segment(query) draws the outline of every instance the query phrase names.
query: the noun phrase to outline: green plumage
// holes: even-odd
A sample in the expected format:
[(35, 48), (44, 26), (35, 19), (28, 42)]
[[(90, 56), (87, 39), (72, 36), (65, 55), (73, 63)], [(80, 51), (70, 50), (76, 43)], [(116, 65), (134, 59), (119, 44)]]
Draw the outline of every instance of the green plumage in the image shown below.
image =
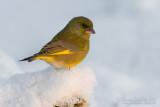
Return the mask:
[(21, 61), (29, 60), (27, 61), (32, 61), (38, 59), (44, 60), (45, 61), (58, 68), (63, 68), (72, 67), (76, 65), (82, 61), (86, 56), (89, 50), (89, 42), (90, 34), (95, 33), (95, 32), (93, 29), (93, 25), (91, 21), (88, 18), (84, 17), (75, 17), (67, 24), (65, 28), (60, 31), (55, 37), (40, 50), (40, 52), (30, 57), (24, 59)]

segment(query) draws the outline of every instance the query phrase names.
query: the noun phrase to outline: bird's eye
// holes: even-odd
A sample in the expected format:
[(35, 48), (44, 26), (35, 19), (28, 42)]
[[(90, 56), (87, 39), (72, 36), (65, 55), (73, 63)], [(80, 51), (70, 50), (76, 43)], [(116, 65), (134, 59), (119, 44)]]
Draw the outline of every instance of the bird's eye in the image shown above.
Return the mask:
[(83, 23), (82, 26), (85, 28), (89, 27), (87, 25)]

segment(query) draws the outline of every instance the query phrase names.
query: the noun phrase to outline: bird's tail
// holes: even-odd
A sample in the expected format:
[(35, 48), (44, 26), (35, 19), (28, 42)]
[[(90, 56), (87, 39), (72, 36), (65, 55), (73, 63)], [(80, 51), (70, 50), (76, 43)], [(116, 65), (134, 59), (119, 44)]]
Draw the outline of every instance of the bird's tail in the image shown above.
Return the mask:
[(21, 60), (19, 61), (26, 61), (30, 62), (34, 60), (35, 56), (30, 56), (32, 57), (28, 57)]
[(41, 59), (39, 60), (43, 60), (47, 62), (51, 62), (55, 59), (54, 58), (53, 56), (43, 56), (36, 54), (35, 55), (25, 58), (19, 61), (26, 61), (30, 62), (34, 60)]

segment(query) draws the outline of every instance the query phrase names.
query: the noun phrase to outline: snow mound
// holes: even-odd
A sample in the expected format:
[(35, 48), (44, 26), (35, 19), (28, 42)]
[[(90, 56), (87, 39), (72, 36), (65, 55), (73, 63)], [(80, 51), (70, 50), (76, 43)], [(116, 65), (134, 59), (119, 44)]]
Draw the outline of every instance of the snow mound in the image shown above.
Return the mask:
[(16, 64), (14, 60), (2, 52), (0, 52), (0, 79), (5, 79), (11, 76), (12, 75), (19, 73), (21, 73), (22, 72), (18, 66)]
[(86, 67), (80, 67), (82, 68), (75, 67), (70, 70), (66, 69), (57, 70), (52, 68), (48, 68), (42, 71), (19, 74), (12, 76), (6, 80), (0, 81), (0, 106), (3, 107), (52, 107), (56, 106), (67, 105), (67, 107), (72, 107), (76, 103), (80, 103), (84, 101), (88, 103), (91, 101), (92, 97), (93, 87), (95, 86), (96, 82), (93, 71), (90, 68)]

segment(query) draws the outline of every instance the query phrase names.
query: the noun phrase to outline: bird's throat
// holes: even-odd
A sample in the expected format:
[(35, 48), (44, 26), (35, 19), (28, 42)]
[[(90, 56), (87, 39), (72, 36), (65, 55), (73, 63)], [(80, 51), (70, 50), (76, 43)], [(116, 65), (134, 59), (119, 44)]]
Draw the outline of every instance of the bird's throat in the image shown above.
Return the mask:
[(84, 37), (87, 39), (91, 38), (90, 37), (90, 34), (86, 33), (85, 35), (84, 33)]

